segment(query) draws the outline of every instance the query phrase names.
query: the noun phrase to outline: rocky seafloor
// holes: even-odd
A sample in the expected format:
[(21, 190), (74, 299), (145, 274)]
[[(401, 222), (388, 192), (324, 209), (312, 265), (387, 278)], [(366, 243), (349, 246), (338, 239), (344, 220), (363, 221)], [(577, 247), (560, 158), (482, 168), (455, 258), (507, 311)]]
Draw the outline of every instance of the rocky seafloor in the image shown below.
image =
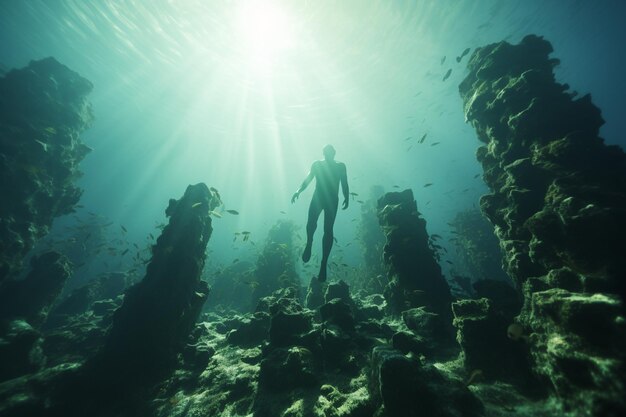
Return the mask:
[[(49, 252), (33, 257), (25, 277), (16, 278), (24, 248), (3, 259), (5, 276), (0, 287), (0, 416), (222, 416), (289, 417), (534, 416), (616, 416), (625, 414), (624, 249), (626, 214), (626, 159), (620, 148), (604, 145), (597, 132), (603, 120), (588, 96), (578, 98), (554, 80), (551, 44), (539, 37), (527, 36), (518, 46), (503, 42), (476, 49), (468, 63), (468, 76), (460, 86), (467, 119), (485, 145), (476, 152), (491, 193), (481, 199), (481, 210), (494, 226), (508, 279), (475, 279), (494, 269), (479, 246), (485, 235), (466, 239), (480, 256), (470, 288), (452, 290), (439, 265), (439, 258), (411, 190), (379, 194), (364, 206), (361, 239), (369, 268), (357, 275), (320, 284), (314, 276), (305, 286), (293, 267), (298, 259), (293, 224), (279, 221), (271, 230), (254, 265), (233, 265), (205, 280), (203, 276), (207, 245), (213, 230), (211, 211), (221, 203), (217, 191), (202, 184), (190, 185), (179, 200), (171, 199), (165, 211), (169, 221), (152, 247), (144, 277), (139, 281), (123, 272), (102, 276), (60, 298), (59, 293), (75, 268), (62, 253)], [(87, 107), (66, 106), (67, 120), (75, 120)], [(67, 170), (76, 169), (76, 159), (66, 158)], [(55, 177), (59, 168), (35, 172)]]

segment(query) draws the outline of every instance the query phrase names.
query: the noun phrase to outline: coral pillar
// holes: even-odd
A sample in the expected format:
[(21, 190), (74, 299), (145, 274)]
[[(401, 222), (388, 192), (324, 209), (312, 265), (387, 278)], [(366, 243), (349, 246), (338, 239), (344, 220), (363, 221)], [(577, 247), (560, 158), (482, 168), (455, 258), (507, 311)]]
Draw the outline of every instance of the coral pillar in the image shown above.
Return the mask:
[(597, 133), (603, 122), (599, 109), (593, 105), (589, 95), (579, 98), (564, 85), (555, 82), (553, 68), (559, 61), (548, 57), (553, 47), (540, 37), (529, 35), (517, 46), (502, 42), (477, 49), (468, 63), (469, 74), (460, 86), (467, 121), (473, 125), (480, 140), (486, 144), (478, 149), (477, 157), (483, 166), (485, 180), (492, 193), (481, 198), (481, 209), (494, 225), (504, 253), (505, 268), (526, 298), (519, 320), (529, 334), (528, 341), (536, 372), (555, 390), (565, 409), (581, 415), (617, 415), (625, 412), (624, 387), (624, 356), (626, 351), (623, 301), (626, 275), (626, 158), (620, 147), (605, 145)]
[(38, 61), (33, 61), (25, 68), (8, 72), (0, 80), (0, 282), (19, 271), (23, 257), (48, 230), (54, 218), (71, 212), (82, 192), (73, 183), (81, 174), (78, 168), (79, 163), (90, 150), (80, 139), (80, 135), (90, 124), (93, 118), (90, 105), (86, 98), (93, 87), (91, 83), (52, 58), (48, 58)]

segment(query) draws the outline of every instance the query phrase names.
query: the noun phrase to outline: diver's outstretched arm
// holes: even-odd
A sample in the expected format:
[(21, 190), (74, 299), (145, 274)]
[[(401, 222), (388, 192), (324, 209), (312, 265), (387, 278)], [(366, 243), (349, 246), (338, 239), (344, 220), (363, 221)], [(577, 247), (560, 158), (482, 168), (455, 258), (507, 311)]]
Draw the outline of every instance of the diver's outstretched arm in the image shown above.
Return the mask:
[(307, 176), (304, 180), (299, 188), (293, 195), (291, 200), (292, 204), (297, 200), (301, 192), (302, 192), (306, 189), (313, 179), (315, 175), (314, 173), (314, 169), (316, 165), (316, 163), (314, 163), (311, 168)]

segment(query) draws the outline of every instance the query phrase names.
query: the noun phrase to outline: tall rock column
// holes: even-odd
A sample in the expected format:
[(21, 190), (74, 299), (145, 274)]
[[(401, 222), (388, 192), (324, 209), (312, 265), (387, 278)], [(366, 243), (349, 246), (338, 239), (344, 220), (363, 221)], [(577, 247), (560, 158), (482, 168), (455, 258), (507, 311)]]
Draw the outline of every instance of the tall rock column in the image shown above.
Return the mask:
[(552, 68), (560, 62), (550, 56), (552, 45), (540, 37), (528, 35), (518, 46), (503, 42), (477, 48), (468, 63), (469, 74), (459, 87), (464, 103), (466, 120), (473, 125), (480, 140), (486, 144), (477, 150), (477, 157), (484, 170), (484, 178), (492, 193), (481, 198), (481, 209), (494, 225), (504, 253), (505, 268), (524, 295), (524, 306), (518, 319), (526, 334), (514, 334), (523, 344), (526, 339), (534, 363), (533, 368), (557, 394), (566, 413), (573, 415), (620, 415), (626, 413), (625, 390), (625, 354), (626, 350), (624, 308), (626, 265), (626, 157), (621, 148), (604, 144), (598, 133), (603, 122), (599, 109), (593, 105), (589, 95), (577, 98), (568, 85), (556, 83)]
[(426, 229), (426, 221), (419, 216), (416, 203), (411, 189), (400, 192), (392, 192), (384, 194), (378, 201), (378, 218), (386, 238), (386, 243), (383, 250), (383, 256), (388, 268), (389, 282), (385, 289), (385, 297), (392, 311), (396, 314), (411, 308), (426, 307), (431, 311), (449, 318), (451, 314), (450, 305), (451, 299), (449, 287), (442, 274), (433, 252), (428, 243), (428, 235)]
[(90, 126), (93, 118), (90, 103), (86, 100), (93, 87), (89, 81), (52, 58), (32, 62), (27, 67), (10, 71), (0, 78), (0, 283), (20, 270), (22, 259), (38, 240), (46, 234), (55, 217), (70, 213), (83, 192), (73, 184), (81, 174), (78, 165), (90, 150), (80, 139), (81, 133)]
[(180, 200), (171, 199), (166, 212), (169, 222), (153, 247), (153, 254), (143, 280), (128, 290), (122, 305), (115, 313), (110, 331), (103, 349), (86, 366), (86, 379), (96, 380), (101, 389), (118, 397), (132, 398), (171, 371), (179, 353), (195, 323), (208, 294), (208, 285), (200, 279), (206, 256), (206, 247), (212, 232), (210, 211), (219, 205), (218, 200), (204, 183), (189, 186)]

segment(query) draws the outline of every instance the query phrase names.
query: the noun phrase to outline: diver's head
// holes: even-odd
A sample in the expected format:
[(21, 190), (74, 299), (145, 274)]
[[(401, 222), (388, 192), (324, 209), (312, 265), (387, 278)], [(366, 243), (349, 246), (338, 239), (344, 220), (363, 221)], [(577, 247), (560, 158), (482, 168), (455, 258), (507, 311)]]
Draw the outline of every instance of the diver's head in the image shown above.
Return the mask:
[(329, 144), (323, 148), (323, 154), (326, 160), (334, 160), (334, 159), (336, 152), (333, 146)]

